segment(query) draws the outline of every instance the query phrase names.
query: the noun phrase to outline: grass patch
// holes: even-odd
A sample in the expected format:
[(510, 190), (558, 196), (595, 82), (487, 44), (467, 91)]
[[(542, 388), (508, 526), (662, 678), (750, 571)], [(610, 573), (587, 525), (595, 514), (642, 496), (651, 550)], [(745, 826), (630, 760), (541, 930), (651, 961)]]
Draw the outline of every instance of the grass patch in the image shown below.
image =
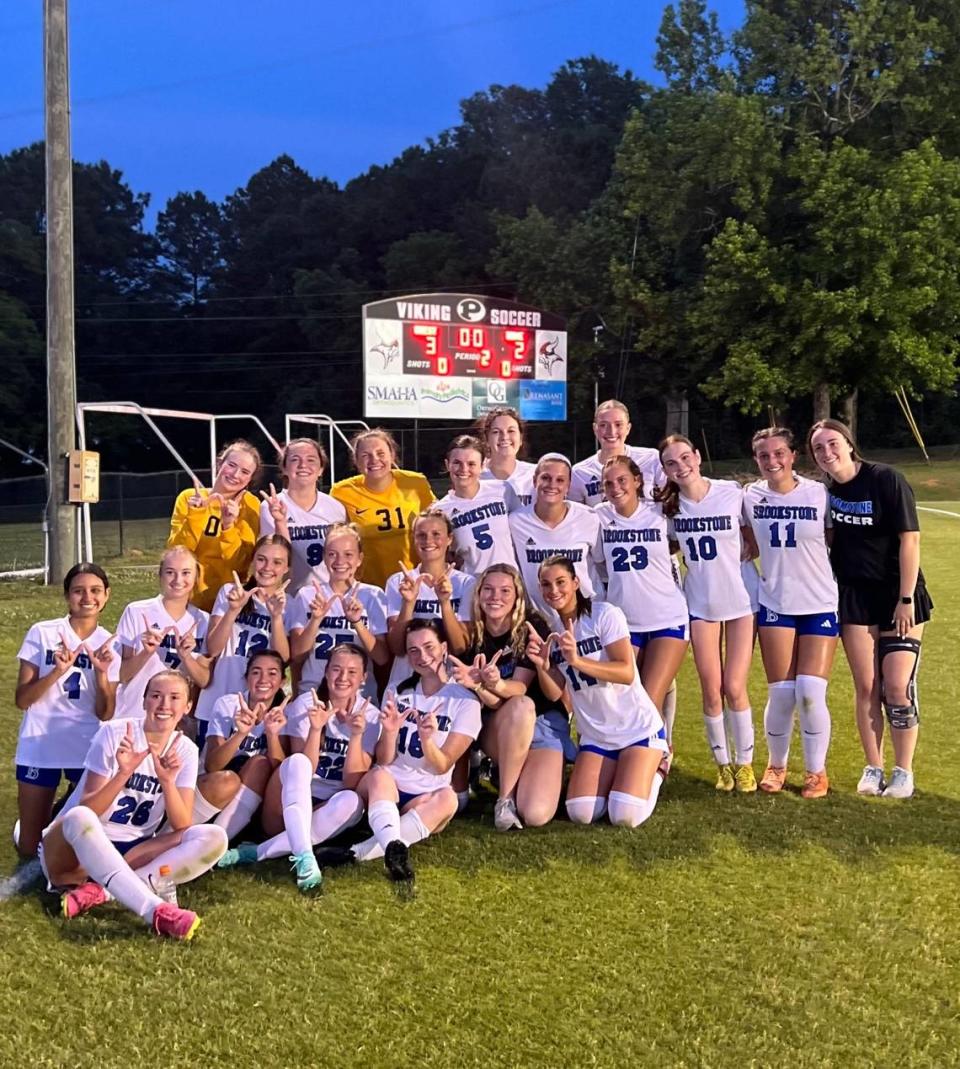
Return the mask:
[[(38, 890), (0, 905), (0, 986), (6, 1021), (0, 1040), (0, 1065), (119, 1067), (154, 1060), (173, 1066), (297, 1065), (364, 1066), (726, 1066), (944, 1066), (956, 1063), (960, 1034), (956, 996), (960, 986), (960, 939), (956, 922), (960, 804), (953, 716), (959, 700), (954, 637), (960, 622), (959, 519), (924, 513), (924, 567), (937, 609), (925, 642), (921, 681), (923, 724), (914, 801), (899, 805), (853, 795), (862, 764), (846, 664), (840, 654), (829, 693), (835, 731), (828, 765), (835, 790), (824, 802), (800, 800), (799, 740), (794, 739), (790, 790), (777, 797), (717, 797), (701, 724), (696, 678), (688, 657), (680, 681), (676, 763), (653, 820), (641, 830), (575, 827), (564, 821), (509, 837), (494, 833), (490, 803), (475, 803), (466, 817), (413, 851), (419, 894), (409, 903), (397, 898), (376, 864), (328, 873), (323, 896), (300, 897), (284, 862), (213, 875), (182, 889), (182, 899), (205, 919), (200, 934), (190, 946), (162, 945), (122, 910), (110, 906), (67, 926), (55, 915), (55, 900)], [(0, 606), (8, 623), (0, 637), (0, 685), (12, 696), (16, 650), (30, 622), (62, 611), (57, 592), (22, 582), (0, 585)], [(0, 871), (11, 873), (16, 859), (7, 832), (15, 813), (15, 784), (10, 773), (0, 784)], [(104, 622), (115, 623), (126, 601), (154, 593), (153, 578), (120, 574)], [(0, 745), (12, 756), (19, 718), (12, 712), (0, 722)], [(750, 685), (758, 728), (765, 691), (758, 655)], [(942, 507), (960, 513), (959, 493)]]

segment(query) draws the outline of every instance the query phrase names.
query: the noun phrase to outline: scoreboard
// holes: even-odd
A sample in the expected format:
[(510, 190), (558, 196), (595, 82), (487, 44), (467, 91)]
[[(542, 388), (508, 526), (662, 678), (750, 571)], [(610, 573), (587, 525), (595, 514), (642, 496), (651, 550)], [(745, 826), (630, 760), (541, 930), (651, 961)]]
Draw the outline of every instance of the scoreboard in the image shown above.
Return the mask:
[(364, 416), (369, 418), (474, 419), (494, 407), (507, 406), (517, 409), (522, 418), (536, 420), (566, 420), (567, 366), (567, 339), (565, 319), (523, 304), (465, 294), (438, 293), (396, 297), (363, 306), (364, 376)]

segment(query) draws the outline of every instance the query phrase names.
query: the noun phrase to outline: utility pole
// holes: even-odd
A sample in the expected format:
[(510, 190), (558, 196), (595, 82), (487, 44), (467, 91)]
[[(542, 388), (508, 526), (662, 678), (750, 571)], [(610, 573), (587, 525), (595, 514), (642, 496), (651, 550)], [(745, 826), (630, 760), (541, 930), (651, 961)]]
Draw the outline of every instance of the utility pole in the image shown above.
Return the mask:
[(50, 555), (47, 583), (58, 584), (77, 557), (76, 528), (76, 507), (68, 502), (66, 453), (75, 448), (76, 391), (74, 309), (72, 161), (70, 123), (67, 27), (67, 0), (44, 0), (45, 152), (45, 172), (47, 304), (47, 423), (49, 496), (47, 509)]

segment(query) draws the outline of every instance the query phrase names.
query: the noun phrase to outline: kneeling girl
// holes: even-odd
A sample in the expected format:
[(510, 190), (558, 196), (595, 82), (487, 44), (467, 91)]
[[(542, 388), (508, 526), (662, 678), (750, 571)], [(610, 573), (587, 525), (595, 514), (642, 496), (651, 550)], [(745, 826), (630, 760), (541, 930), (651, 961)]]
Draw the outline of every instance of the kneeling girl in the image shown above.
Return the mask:
[(649, 818), (655, 807), (664, 775), (659, 770), (668, 748), (664, 723), (640, 681), (626, 618), (618, 607), (584, 597), (573, 566), (565, 557), (555, 556), (547, 558), (539, 567), (540, 593), (560, 631), (544, 639), (529, 627), (528, 659), (536, 666), (540, 686), (548, 700), (557, 700), (566, 688), (573, 706), (579, 737), (579, 749), (567, 790), (566, 810), (572, 822), (590, 824), (607, 813), (612, 824), (635, 827)]

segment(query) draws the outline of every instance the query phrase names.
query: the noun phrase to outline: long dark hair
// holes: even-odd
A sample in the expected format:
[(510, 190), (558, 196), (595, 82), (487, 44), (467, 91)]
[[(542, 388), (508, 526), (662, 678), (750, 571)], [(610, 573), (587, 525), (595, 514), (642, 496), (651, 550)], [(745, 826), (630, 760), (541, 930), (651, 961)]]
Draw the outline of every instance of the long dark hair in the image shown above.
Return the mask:
[[(653, 500), (661, 505), (663, 514), (669, 518), (676, 516), (679, 511), (680, 488), (678, 484), (668, 478), (663, 487), (656, 487), (653, 492)], [(658, 452), (662, 463), (664, 451), (670, 446), (676, 444), (683, 444), (696, 452), (695, 444), (684, 435), (672, 434), (662, 439), (658, 446)]]
[[(569, 559), (561, 554), (554, 554), (541, 562), (537, 570), (538, 582), (543, 570), (552, 566), (560, 566), (565, 569), (571, 578), (578, 579), (574, 565)], [(576, 601), (576, 609), (575, 616), (578, 620), (582, 614), (592, 615), (592, 600), (582, 593), (582, 589), (578, 586), (575, 591)]]

